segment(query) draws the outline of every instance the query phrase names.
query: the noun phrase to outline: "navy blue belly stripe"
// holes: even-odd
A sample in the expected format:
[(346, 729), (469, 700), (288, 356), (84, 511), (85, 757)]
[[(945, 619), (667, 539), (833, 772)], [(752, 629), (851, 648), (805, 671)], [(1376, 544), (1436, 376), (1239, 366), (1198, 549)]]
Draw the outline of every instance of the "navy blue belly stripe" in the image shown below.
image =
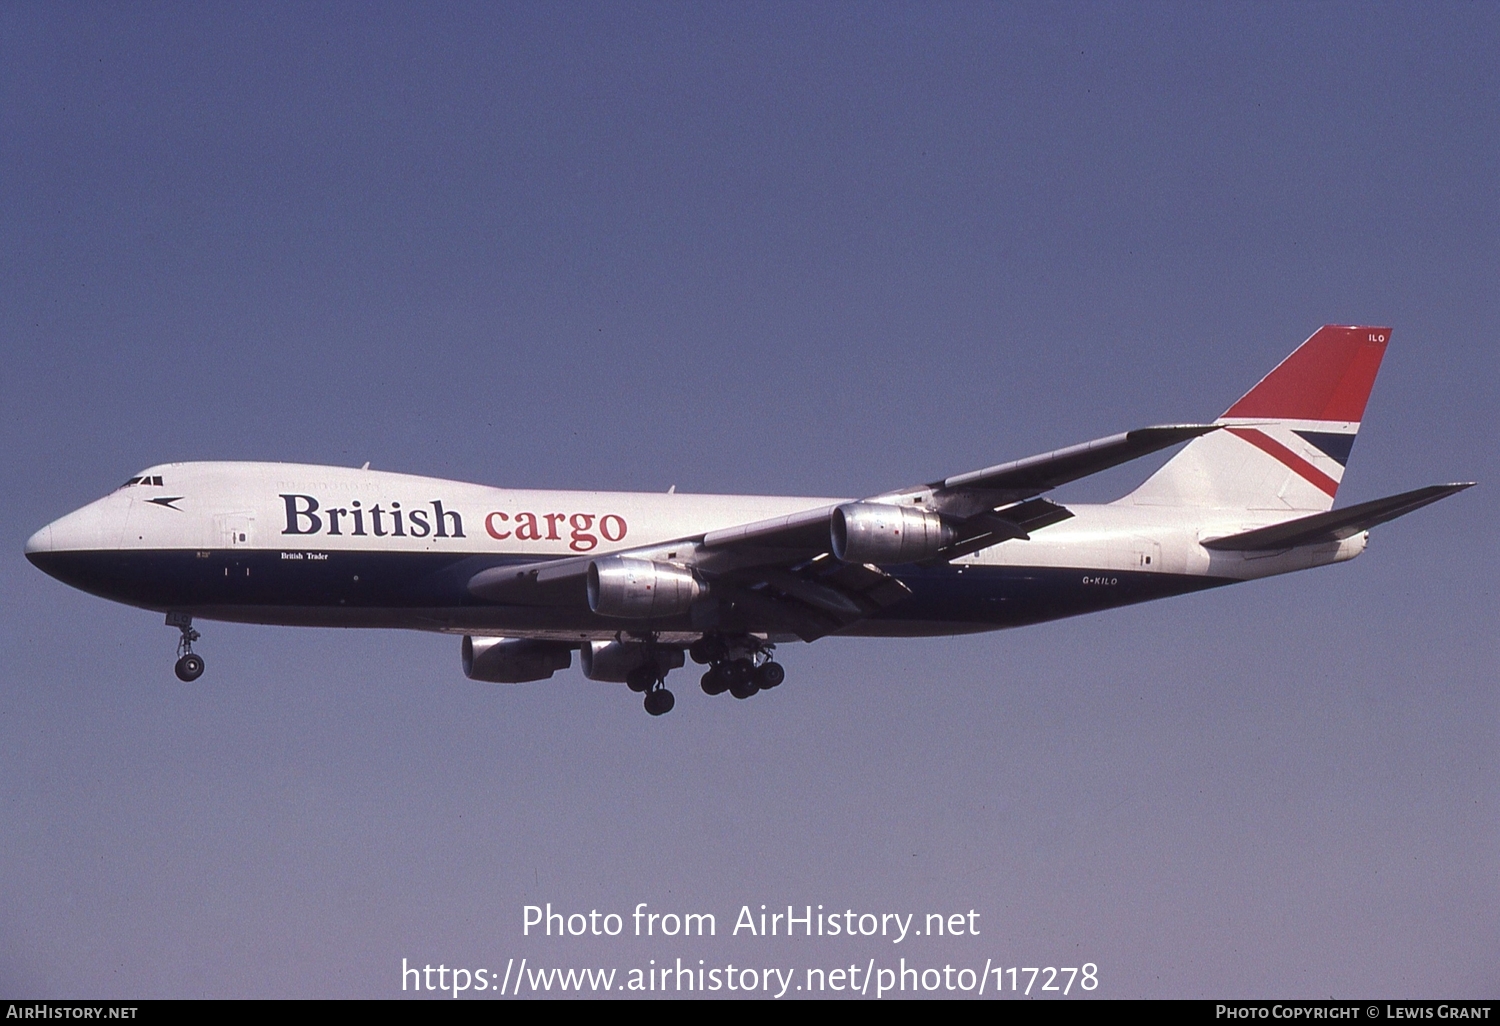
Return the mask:
[[(224, 550), (202, 553), (186, 550), (30, 553), (31, 560), (47, 573), (76, 588), (116, 601), (156, 610), (237, 609), (235, 618), (277, 624), (277, 608), (299, 608), (299, 622), (308, 622), (306, 610), (322, 608), (344, 614), (361, 609), (425, 611), (493, 607), (468, 593), (467, 583), (480, 569), (535, 560), (534, 556), (508, 558), (474, 554), (328, 551), (325, 558), (286, 558), (282, 551)], [(966, 565), (962, 567), (901, 567), (894, 570), (913, 595), (871, 617), (869, 622), (886, 624), (898, 635), (901, 621), (962, 625), (967, 629), (1018, 626), (1230, 584), (1228, 579), (1158, 573), (1065, 568)], [(348, 615), (328, 616), (329, 624), (349, 624)], [(588, 617), (580, 592), (580, 614)]]

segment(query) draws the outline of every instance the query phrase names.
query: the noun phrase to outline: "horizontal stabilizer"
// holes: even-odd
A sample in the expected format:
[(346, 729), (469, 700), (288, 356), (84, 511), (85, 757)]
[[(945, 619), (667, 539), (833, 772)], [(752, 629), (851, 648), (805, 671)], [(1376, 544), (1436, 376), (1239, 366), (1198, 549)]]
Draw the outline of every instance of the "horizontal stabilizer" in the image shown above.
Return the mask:
[(1474, 482), (1430, 486), (1336, 510), (1311, 515), (1270, 526), (1202, 542), (1208, 549), (1247, 551), (1284, 549), (1303, 545), (1340, 541), (1471, 487)]

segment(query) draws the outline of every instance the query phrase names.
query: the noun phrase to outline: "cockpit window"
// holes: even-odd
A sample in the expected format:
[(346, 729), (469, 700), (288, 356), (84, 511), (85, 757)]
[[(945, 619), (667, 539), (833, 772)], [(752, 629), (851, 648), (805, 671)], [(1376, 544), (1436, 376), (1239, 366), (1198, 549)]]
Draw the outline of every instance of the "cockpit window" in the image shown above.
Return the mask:
[(158, 475), (146, 476), (132, 477), (119, 487), (123, 488), (138, 485), (163, 486), (162, 477)]

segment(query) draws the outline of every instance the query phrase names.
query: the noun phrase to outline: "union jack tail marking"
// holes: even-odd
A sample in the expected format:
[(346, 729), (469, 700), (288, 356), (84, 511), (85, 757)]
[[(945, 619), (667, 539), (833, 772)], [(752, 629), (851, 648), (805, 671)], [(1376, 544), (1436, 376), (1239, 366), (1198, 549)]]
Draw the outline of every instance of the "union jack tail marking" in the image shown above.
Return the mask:
[(1233, 509), (1320, 512), (1331, 509), (1390, 335), (1389, 328), (1327, 325), (1317, 331), (1231, 407), (1216, 421), (1226, 429), (1194, 440), (1124, 501), (1144, 505), (1176, 505)]

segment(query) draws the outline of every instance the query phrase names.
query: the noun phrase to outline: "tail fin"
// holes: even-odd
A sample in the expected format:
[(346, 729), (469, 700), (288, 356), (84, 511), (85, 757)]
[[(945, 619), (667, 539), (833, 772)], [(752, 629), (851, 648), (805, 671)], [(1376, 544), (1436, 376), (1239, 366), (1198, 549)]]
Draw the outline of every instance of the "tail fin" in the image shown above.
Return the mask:
[(1195, 439), (1122, 502), (1137, 504), (1311, 512), (1331, 509), (1389, 338), (1388, 328), (1327, 325), (1317, 331), (1217, 420), (1225, 429)]

